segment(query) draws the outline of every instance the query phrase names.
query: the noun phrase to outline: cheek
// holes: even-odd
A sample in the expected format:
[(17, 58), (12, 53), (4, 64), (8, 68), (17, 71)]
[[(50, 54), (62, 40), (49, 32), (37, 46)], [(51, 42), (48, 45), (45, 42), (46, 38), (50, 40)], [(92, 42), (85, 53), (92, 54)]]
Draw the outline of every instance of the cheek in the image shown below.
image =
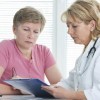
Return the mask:
[(84, 26), (80, 29), (80, 33), (85, 37), (91, 36), (90, 35), (90, 31), (88, 27), (89, 26)]
[(84, 33), (84, 35), (87, 39), (88, 38), (92, 35), (91, 34), (90, 30), (87, 29), (83, 31)]
[(17, 39), (22, 40), (25, 38), (25, 35), (19, 34), (19, 32), (16, 36)]
[(37, 41), (38, 37), (37, 38), (33, 38), (33, 41)]

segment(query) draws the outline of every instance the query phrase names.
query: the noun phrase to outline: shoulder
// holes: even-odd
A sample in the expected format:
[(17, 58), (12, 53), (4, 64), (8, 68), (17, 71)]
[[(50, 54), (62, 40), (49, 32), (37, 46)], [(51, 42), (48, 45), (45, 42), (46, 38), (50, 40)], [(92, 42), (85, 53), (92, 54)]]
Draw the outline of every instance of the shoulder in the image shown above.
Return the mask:
[(10, 49), (11, 50), (14, 45), (14, 40), (4, 40), (0, 42), (0, 50), (6, 50)]
[(9, 46), (13, 44), (14, 44), (14, 40), (4, 40), (0, 42), (0, 46)]
[(96, 49), (100, 49), (100, 38), (98, 38), (98, 40), (96, 44)]
[(93, 57), (93, 62), (94, 60), (95, 64), (99, 64), (100, 66), (100, 37), (97, 42), (95, 48), (96, 46), (96, 50), (95, 53)]

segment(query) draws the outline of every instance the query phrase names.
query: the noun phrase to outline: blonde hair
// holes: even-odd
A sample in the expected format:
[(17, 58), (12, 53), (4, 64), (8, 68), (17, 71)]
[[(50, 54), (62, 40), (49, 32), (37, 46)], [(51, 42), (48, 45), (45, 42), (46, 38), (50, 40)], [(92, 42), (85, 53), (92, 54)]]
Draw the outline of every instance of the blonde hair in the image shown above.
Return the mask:
[(82, 21), (86, 24), (89, 24), (90, 21), (93, 20), (97, 23), (96, 24), (95, 28), (92, 33), (92, 39), (96, 38), (96, 37), (100, 36), (100, 4), (95, 0), (78, 0), (76, 1), (62, 14), (61, 19), (64, 23), (65, 22), (67, 21), (67, 18), (71, 18), (75, 21), (77, 21), (77, 19), (78, 19)]
[(23, 8), (22, 8), (18, 11), (15, 13), (13, 20), (13, 26), (19, 26), (17, 25), (22, 24), (26, 22), (39, 23), (41, 23), (41, 30), (39, 31), (42, 31), (45, 25), (46, 20), (45, 19), (45, 18), (39, 11), (32, 7), (28, 6)]

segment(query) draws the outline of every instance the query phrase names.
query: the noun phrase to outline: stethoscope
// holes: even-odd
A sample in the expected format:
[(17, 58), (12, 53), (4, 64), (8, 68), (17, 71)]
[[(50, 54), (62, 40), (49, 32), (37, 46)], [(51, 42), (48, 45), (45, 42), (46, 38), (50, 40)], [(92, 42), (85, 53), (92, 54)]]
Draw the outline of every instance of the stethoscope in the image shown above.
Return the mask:
[(86, 57), (87, 57), (86, 60), (86, 62), (83, 68), (83, 70), (76, 69), (75, 73), (77, 74), (75, 75), (79, 75), (75, 77), (75, 82), (76, 80), (75, 85), (75, 90), (77, 90), (79, 85), (79, 77), (80, 77), (85, 73), (89, 66), (94, 55), (96, 51), (96, 47), (95, 47), (97, 42), (98, 38), (97, 38), (94, 43), (92, 47), (90, 49)]
[(88, 68), (94, 55), (96, 51), (96, 47), (95, 47), (97, 42), (98, 38), (97, 38), (94, 43), (92, 47), (90, 49), (87, 55), (86, 62), (85, 66), (84, 64), (84, 69), (80, 71), (77, 70), (77, 72), (81, 77), (82, 73), (83, 75), (84, 73)]
[(97, 42), (98, 38), (97, 38), (94, 43), (93, 46), (93, 48), (92, 46), (89, 52), (88, 51), (87, 59), (92, 53), (92, 58), (93, 56), (94, 55), (96, 51), (96, 47), (95, 46)]

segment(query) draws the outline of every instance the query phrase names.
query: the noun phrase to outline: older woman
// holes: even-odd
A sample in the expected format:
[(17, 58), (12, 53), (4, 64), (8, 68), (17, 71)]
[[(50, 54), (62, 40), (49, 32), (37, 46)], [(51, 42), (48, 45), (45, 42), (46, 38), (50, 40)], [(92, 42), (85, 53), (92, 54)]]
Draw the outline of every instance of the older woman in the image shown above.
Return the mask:
[(6, 80), (14, 78), (37, 78), (41, 80), (42, 81), (44, 81), (44, 76), (45, 74), (48, 80), (49, 80), (50, 84), (54, 84), (61, 80), (61, 75), (57, 68), (56, 62), (51, 52), (47, 47), (42, 45), (36, 44), (36, 42), (44, 27), (45, 23), (45, 18), (39, 11), (34, 8), (30, 7), (24, 7), (17, 11), (14, 17), (13, 22), (13, 32), (16, 38), (11, 40), (5, 40), (0, 43), (0, 94), (19, 94), (21, 93), (17, 90), (14, 90), (12, 87), (7, 85), (2, 82), (5, 80)]

